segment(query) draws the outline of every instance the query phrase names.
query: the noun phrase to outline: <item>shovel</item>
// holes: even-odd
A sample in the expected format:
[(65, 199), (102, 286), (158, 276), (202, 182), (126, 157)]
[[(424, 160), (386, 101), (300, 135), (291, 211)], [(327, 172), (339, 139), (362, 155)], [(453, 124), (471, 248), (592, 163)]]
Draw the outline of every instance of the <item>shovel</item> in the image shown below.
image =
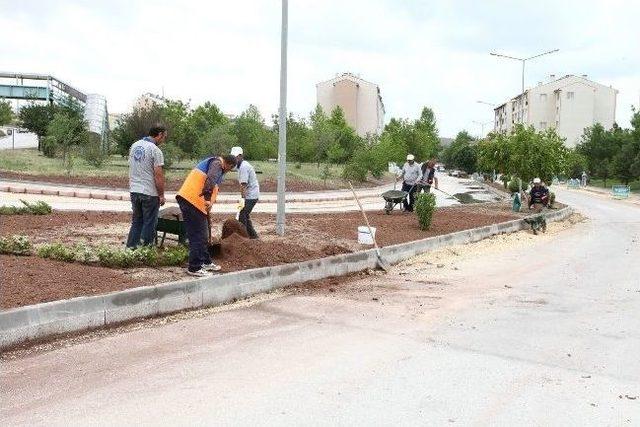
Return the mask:
[(358, 205), (362, 213), (364, 218), (370, 234), (372, 238), (376, 252), (378, 267), (379, 267), (386, 272), (390, 271), (391, 267), (390, 263), (384, 259), (382, 257), (374, 235), (372, 232), (372, 230), (366, 214), (352, 185), (351, 182), (348, 182), (351, 190)]

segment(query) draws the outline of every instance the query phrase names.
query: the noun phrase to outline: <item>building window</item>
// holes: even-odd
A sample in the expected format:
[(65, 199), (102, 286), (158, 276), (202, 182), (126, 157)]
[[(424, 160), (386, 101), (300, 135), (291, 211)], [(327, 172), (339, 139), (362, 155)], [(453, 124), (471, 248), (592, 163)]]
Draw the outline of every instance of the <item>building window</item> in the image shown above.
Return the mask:
[(573, 99), (574, 97), (574, 92), (567, 92), (567, 99)]
[(547, 99), (547, 95), (546, 93), (542, 93), (541, 95), (540, 93), (540, 101), (541, 101), (545, 102)]

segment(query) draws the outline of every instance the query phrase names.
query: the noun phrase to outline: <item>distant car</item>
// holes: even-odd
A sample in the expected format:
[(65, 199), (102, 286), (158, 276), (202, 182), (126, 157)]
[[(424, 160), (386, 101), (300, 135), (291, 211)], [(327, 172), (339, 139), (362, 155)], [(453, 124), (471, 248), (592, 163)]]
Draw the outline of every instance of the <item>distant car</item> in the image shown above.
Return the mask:
[(462, 172), (458, 170), (454, 170), (449, 172), (449, 175), (453, 177), (460, 177), (461, 173)]

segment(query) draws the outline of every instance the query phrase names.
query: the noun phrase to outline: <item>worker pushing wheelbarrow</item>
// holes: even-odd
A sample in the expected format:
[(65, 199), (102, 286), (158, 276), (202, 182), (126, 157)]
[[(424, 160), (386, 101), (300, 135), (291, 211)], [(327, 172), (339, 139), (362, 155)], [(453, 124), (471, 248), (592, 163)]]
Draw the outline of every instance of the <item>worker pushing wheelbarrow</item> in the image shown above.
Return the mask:
[(396, 182), (394, 182), (394, 189), (383, 193), (382, 196), (385, 201), (385, 213), (390, 214), (397, 204), (402, 203), (404, 211), (411, 212), (413, 211), (414, 203), (414, 194), (417, 188), (418, 181), (421, 179), (422, 173), (420, 165), (416, 163), (414, 155), (410, 154), (407, 157), (407, 161), (403, 166), (399, 178), (403, 179), (402, 190), (396, 190)]

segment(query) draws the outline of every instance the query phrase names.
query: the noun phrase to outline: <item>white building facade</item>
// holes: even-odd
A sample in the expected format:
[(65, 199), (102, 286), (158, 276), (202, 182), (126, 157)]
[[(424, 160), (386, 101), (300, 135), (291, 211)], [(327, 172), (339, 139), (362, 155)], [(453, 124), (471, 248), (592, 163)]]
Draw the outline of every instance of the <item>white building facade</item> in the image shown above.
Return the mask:
[(316, 84), (317, 102), (328, 116), (339, 105), (344, 112), (345, 118), (348, 124), (355, 129), (357, 134), (364, 137), (368, 134), (381, 134), (384, 126), (384, 119), (385, 111), (379, 87), (378, 85), (364, 80), (350, 73), (343, 73), (330, 80)]
[(597, 123), (608, 129), (612, 127), (615, 121), (617, 90), (592, 81), (583, 76), (567, 75), (561, 78), (551, 75), (548, 83), (541, 83), (499, 106), (494, 111), (495, 115), (494, 130), (498, 132), (510, 132), (516, 124), (532, 125), (536, 130), (544, 130), (550, 128), (555, 128), (558, 134), (565, 139), (567, 147), (573, 147), (579, 142), (585, 128), (590, 127)]

